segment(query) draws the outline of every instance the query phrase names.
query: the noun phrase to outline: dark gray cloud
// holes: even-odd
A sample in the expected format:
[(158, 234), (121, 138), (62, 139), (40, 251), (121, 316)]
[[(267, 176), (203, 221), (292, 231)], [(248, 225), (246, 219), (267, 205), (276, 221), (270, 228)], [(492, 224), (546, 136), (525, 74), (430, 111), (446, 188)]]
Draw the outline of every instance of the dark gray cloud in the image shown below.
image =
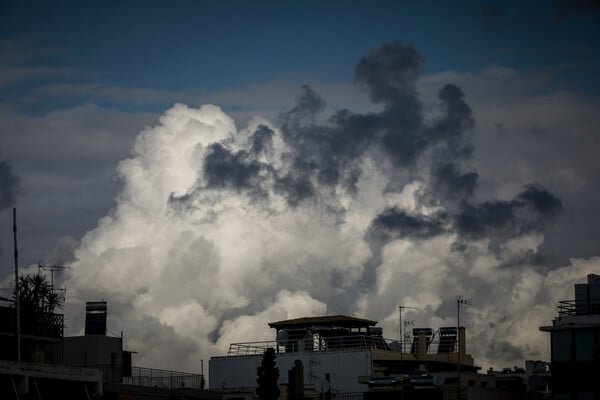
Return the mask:
[(20, 185), (20, 180), (14, 173), (11, 165), (6, 161), (0, 161), (0, 211), (15, 205), (17, 193)]
[(323, 99), (305, 84), (296, 100), (296, 106), (289, 112), (281, 116), (282, 122), (282, 137), (291, 150), (289, 163), (293, 172), (282, 175), (278, 182), (278, 189), (286, 195), (292, 205), (317, 193), (314, 189), (313, 182), (328, 187), (335, 187), (339, 185), (349, 191), (355, 191), (355, 185), (360, 175), (360, 157), (369, 147), (373, 134), (373, 123), (376, 118), (354, 114), (347, 110), (342, 110), (331, 117), (328, 124), (315, 123), (317, 115), (324, 107)]
[(440, 194), (444, 198), (455, 200), (461, 200), (472, 197), (477, 186), (478, 174), (473, 171), (462, 173), (456, 163), (444, 163), (446, 164), (435, 165), (432, 171), (433, 183), (433, 187), (436, 193)]
[(528, 186), (511, 201), (490, 201), (479, 204), (464, 204), (455, 221), (457, 232), (466, 238), (475, 239), (493, 235), (500, 235), (508, 237), (513, 237), (532, 232), (542, 232), (555, 217), (562, 212), (562, 204), (561, 200), (548, 191), (534, 184)]
[(204, 173), (207, 187), (212, 188), (229, 188), (238, 191), (248, 190), (255, 195), (267, 196), (263, 188), (261, 172), (271, 169), (268, 165), (260, 162), (249, 153), (245, 151), (233, 152), (221, 144), (215, 143), (210, 146), (204, 161)]
[[(294, 206), (319, 194), (324, 187), (340, 187), (352, 193), (362, 172), (360, 162), (364, 156), (376, 155), (378, 164), (388, 161), (397, 170), (412, 170), (419, 164), (420, 177), (429, 175), (428, 195), (418, 199), (424, 204), (441, 204), (447, 212), (426, 216), (413, 214), (395, 207), (384, 210), (372, 220), (365, 237), (370, 244), (373, 256), (366, 264), (364, 282), (374, 283), (374, 271), (380, 263), (384, 244), (399, 238), (426, 239), (445, 233), (457, 233), (459, 238), (454, 250), (466, 249), (468, 241), (488, 237), (492, 239), (491, 246), (498, 246), (503, 240), (532, 232), (542, 232), (562, 210), (562, 203), (555, 195), (537, 185), (529, 185), (512, 200), (474, 201), (480, 175), (470, 164), (474, 153), (472, 141), (475, 119), (461, 88), (454, 84), (445, 84), (438, 92), (440, 116), (431, 121), (425, 120), (415, 84), (421, 68), (421, 57), (413, 47), (396, 41), (381, 46), (360, 59), (355, 70), (355, 82), (366, 90), (372, 101), (384, 105), (380, 112), (362, 114), (340, 109), (324, 122), (319, 122), (318, 116), (324, 109), (324, 100), (309, 86), (303, 86), (293, 109), (281, 117), (283, 139), (291, 150), (289, 163), (291, 167), (287, 173), (277, 178), (276, 190), (285, 196), (289, 204)], [(390, 180), (388, 187), (403, 187)], [(531, 255), (526, 258), (533, 263), (538, 263)]]
[(277, 179), (275, 186), (275, 192), (280, 194), (285, 197), (290, 206), (295, 207), (299, 205), (304, 200), (310, 197), (315, 193), (315, 189), (309, 178), (304, 174), (295, 174), (291, 173)]
[(412, 45), (404, 45), (398, 41), (383, 44), (380, 48), (371, 50), (369, 54), (360, 59), (355, 70), (355, 81), (365, 87), (369, 92), (371, 98), (374, 103), (384, 103), (386, 107), (397, 108), (403, 108), (410, 119), (418, 115), (421, 106), (418, 100), (415, 84), (421, 69), (421, 56)]
[(422, 239), (427, 239), (441, 234), (446, 231), (446, 225), (448, 221), (448, 215), (445, 213), (438, 213), (431, 216), (416, 215), (412, 215), (403, 210), (394, 207), (384, 211), (375, 218), (371, 223), (367, 236), (370, 242), (375, 241), (382, 243), (401, 238)]
[(324, 187), (339, 187), (350, 193), (356, 193), (356, 184), (362, 173), (361, 164), (364, 154), (375, 154), (378, 163), (388, 161), (397, 168), (414, 167), (421, 156), (430, 150), (435, 161), (435, 185), (450, 198), (461, 198), (472, 194), (478, 177), (474, 171), (461, 172), (460, 162), (471, 158), (473, 151), (467, 137), (475, 124), (471, 109), (466, 102), (462, 91), (457, 85), (447, 84), (438, 93), (442, 116), (430, 124), (425, 123), (421, 103), (417, 94), (416, 83), (420, 70), (421, 57), (413, 47), (396, 41), (384, 45), (361, 58), (355, 70), (355, 83), (368, 92), (373, 102), (383, 104), (383, 111), (363, 114), (344, 109), (334, 113), (324, 122), (319, 122), (319, 115), (325, 107), (325, 101), (310, 87), (304, 84), (291, 111), (281, 115), (282, 137), (291, 150), (289, 163), (293, 172), (282, 174), (278, 181), (278, 190), (287, 197), (291, 205), (296, 205), (300, 202), (319, 193), (315, 186)]
[(257, 155), (265, 152), (269, 152), (272, 150), (273, 142), (274, 131), (265, 125), (259, 125), (257, 129), (250, 139), (252, 152)]
[(545, 189), (538, 185), (534, 184), (530, 184), (517, 196), (517, 200), (533, 208), (537, 212), (546, 217), (554, 217), (562, 212), (563, 208), (561, 200)]

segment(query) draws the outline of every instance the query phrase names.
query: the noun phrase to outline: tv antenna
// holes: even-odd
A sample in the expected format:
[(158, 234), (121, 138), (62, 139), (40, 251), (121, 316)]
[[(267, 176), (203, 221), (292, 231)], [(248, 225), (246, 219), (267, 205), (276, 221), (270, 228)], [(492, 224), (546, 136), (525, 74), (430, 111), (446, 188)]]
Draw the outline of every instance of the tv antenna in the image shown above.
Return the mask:
[(403, 327), (402, 318), (402, 310), (407, 309), (417, 309), (416, 307), (412, 307), (399, 305), (398, 307), (399, 311), (399, 339), (400, 343), (401, 353), (403, 352), (404, 342), (403, 332), (402, 327)]
[(408, 332), (408, 327), (414, 325), (414, 321), (412, 320), (404, 320), (403, 323), (404, 334), (403, 339), (406, 343), (406, 341), (410, 341), (410, 335)]
[(38, 262), (38, 270), (49, 271), (50, 271), (51, 275), (51, 290), (57, 292), (63, 292), (62, 300), (65, 301), (64, 300), (66, 296), (66, 285), (65, 288), (57, 289), (54, 288), (54, 272), (60, 272), (64, 270), (64, 269), (71, 268), (61, 265), (42, 265), (41, 262)]
[(41, 262), (38, 262), (38, 270), (50, 271), (51, 275), (51, 286), (54, 287), (54, 272), (59, 272), (70, 267), (66, 267), (61, 265), (42, 265)]

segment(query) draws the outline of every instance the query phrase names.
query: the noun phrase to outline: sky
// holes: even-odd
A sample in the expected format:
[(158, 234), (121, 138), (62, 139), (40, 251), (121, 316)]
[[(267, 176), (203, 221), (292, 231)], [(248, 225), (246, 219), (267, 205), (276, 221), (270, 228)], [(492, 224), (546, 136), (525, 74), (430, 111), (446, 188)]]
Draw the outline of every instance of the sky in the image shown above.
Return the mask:
[[(67, 266), (55, 279), (66, 291), (66, 334), (82, 332), (84, 301), (108, 300), (111, 330), (124, 333), (141, 366), (199, 371), (200, 360), (225, 353), (230, 342), (272, 339), (266, 322), (302, 316), (343, 313), (379, 320), (386, 337), (398, 338), (398, 305), (416, 307), (405, 316), (417, 326), (456, 325), (456, 295), (473, 298), (461, 317), (469, 332), (468, 349), (483, 368), (519, 365), (526, 359), (549, 359), (547, 336), (537, 330), (553, 318), (557, 301), (573, 298), (572, 284), (584, 282), (587, 273), (599, 273), (599, 213), (600, 85), (600, 6), (597, 1), (495, 2), (332, 2), (173, 2), (3, 1), (0, 5), (0, 221), (0, 273), (3, 295), (9, 294), (13, 270), (12, 207), (17, 207), (19, 263), (24, 272), (38, 264)], [(168, 357), (155, 349), (170, 346)]]

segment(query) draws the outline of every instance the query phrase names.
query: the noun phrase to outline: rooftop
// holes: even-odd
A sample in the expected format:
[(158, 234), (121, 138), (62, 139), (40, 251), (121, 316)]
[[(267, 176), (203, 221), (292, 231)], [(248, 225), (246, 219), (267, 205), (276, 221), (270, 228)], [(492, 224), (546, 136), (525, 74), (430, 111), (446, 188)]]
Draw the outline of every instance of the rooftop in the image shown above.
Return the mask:
[(326, 326), (333, 325), (346, 327), (350, 328), (355, 327), (363, 327), (374, 326), (378, 323), (375, 321), (342, 315), (335, 315), (331, 316), (305, 317), (268, 323), (269, 327), (279, 330), (279, 329), (292, 328), (297, 328), (311, 326)]

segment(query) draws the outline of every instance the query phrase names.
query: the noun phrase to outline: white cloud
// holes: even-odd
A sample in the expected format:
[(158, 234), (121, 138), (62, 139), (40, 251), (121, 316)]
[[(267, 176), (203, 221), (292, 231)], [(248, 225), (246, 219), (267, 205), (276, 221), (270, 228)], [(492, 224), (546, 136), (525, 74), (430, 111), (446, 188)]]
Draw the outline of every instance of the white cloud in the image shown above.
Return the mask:
[[(408, 183), (399, 196), (385, 198), (385, 169), (369, 168), (357, 185), (360, 191), (356, 197), (343, 197), (339, 200), (347, 207), (343, 221), (330, 217), (319, 202), (309, 202), (294, 208), (286, 207), (269, 185), (270, 200), (264, 204), (235, 189), (207, 188), (203, 177), (204, 157), (211, 142), (231, 143), (231, 148), (242, 149), (258, 122), (251, 122), (252, 127), (238, 132), (231, 118), (212, 105), (196, 109), (177, 104), (160, 119), (160, 125), (143, 130), (136, 140), (132, 157), (118, 165), (123, 187), (114, 210), (83, 238), (69, 273), (69, 311), (79, 307), (84, 300), (108, 299), (114, 324), (126, 331), (127, 343), (147, 366), (199, 369), (199, 360), (225, 352), (230, 341), (265, 340), (273, 337), (266, 322), (288, 318), (342, 311), (381, 321), (389, 337), (397, 336), (396, 313), (398, 304), (415, 306), (406, 316), (422, 326), (455, 325), (454, 299), (458, 293), (473, 298), (474, 305), (464, 310), (463, 320), (469, 331), (469, 347), (480, 365), (521, 362), (520, 357), (548, 358), (538, 326), (554, 315), (553, 305), (560, 296), (567, 295), (572, 284), (598, 268), (598, 260), (573, 260), (571, 265), (549, 271), (525, 265), (500, 267), (528, 250), (536, 251), (544, 239), (539, 236), (522, 236), (505, 243), (501, 256), (489, 251), (487, 241), (470, 243), (471, 252), (454, 252), (455, 234), (444, 234), (425, 240), (396, 239), (386, 245), (376, 273), (376, 287), (361, 288), (360, 281), (365, 263), (372, 255), (364, 235), (372, 218), (388, 204), (417, 209), (418, 182)], [(173, 346), (178, 358), (157, 357), (153, 346)], [(286, 152), (285, 144), (278, 140), (272, 161)], [(82, 321), (73, 321), (70, 329), (76, 332)], [(173, 195), (180, 197), (179, 203), (171, 201)], [(513, 347), (503, 343), (510, 339)]]

